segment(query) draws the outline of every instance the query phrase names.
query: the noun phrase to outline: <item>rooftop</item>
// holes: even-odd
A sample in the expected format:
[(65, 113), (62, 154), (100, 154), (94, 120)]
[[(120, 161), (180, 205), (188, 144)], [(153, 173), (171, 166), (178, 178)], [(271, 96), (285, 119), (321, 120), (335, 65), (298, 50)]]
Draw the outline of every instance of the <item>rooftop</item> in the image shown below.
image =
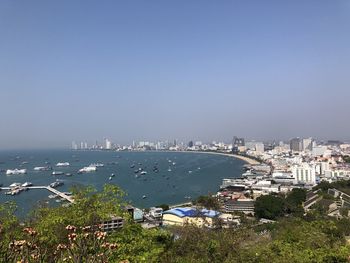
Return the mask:
[(219, 215), (221, 213), (213, 210), (211, 210), (203, 209), (199, 210), (195, 208), (189, 207), (182, 207), (180, 208), (173, 208), (162, 213), (165, 214), (173, 214), (179, 217), (195, 217), (200, 216), (211, 217), (215, 217)]

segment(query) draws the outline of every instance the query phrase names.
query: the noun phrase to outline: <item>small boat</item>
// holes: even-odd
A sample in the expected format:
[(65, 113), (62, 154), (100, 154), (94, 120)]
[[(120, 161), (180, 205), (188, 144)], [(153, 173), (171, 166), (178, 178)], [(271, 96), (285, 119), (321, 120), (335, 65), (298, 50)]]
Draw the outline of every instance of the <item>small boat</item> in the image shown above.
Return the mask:
[(93, 163), (88, 166), (92, 167), (104, 167), (104, 164), (100, 163)]
[(26, 182), (24, 183), (20, 186), (25, 187), (31, 186), (34, 185), (30, 182)]
[(140, 175), (144, 175), (148, 173), (146, 171), (142, 171), (140, 174)]
[(69, 177), (73, 175), (70, 173), (65, 173), (65, 176)]
[(20, 187), (21, 185), (21, 183), (13, 183), (8, 187), (13, 188)]
[(142, 199), (146, 199), (147, 197), (148, 196), (144, 195), (143, 194)]
[(50, 184), (49, 186), (53, 188), (55, 188), (59, 186), (62, 186), (64, 183), (61, 181), (56, 180), (56, 181)]
[(112, 177), (109, 177), (109, 180), (112, 180)]
[(52, 168), (48, 166), (44, 166), (42, 167), (34, 167), (34, 171), (47, 171), (52, 169)]
[(187, 172), (190, 174), (193, 172), (191, 170)]
[(113, 173), (112, 172), (111, 177), (114, 177), (116, 175)]
[(200, 167), (196, 168), (199, 170), (202, 168)]
[(52, 194), (48, 196), (48, 198), (53, 199), (59, 196), (56, 196), (58, 195)]
[(131, 168), (135, 168), (135, 164), (133, 164), (129, 167)]
[(26, 174), (27, 172), (27, 170), (25, 169), (16, 169), (12, 170), (8, 169), (6, 172), (6, 175), (11, 175)]
[(64, 173), (60, 171), (53, 171), (52, 174), (53, 175), (57, 176), (58, 175), (63, 175)]
[(95, 166), (87, 166), (89, 167), (85, 167), (79, 170), (78, 173), (82, 173), (93, 172), (97, 170), (97, 167)]
[(134, 170), (134, 173), (138, 173), (140, 171), (138, 170)]
[(176, 162), (173, 162), (172, 165), (175, 166), (176, 164)]
[(168, 170), (168, 172), (171, 172), (172, 171), (170, 167)]
[(63, 167), (70, 166), (70, 163), (68, 162), (60, 162), (55, 165), (58, 167)]

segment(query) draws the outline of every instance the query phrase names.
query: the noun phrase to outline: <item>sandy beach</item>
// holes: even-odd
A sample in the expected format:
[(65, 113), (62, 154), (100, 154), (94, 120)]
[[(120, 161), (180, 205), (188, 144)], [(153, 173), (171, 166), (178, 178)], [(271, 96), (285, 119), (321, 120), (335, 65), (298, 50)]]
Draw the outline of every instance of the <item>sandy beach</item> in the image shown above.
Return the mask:
[[(212, 154), (221, 155), (236, 158), (244, 161), (251, 165), (256, 165), (261, 163), (256, 160), (245, 156), (244, 156), (233, 154), (219, 152), (203, 151), (181, 151), (179, 152), (184, 152), (186, 153), (191, 152), (195, 153)], [(180, 151), (176, 151), (178, 152)]]

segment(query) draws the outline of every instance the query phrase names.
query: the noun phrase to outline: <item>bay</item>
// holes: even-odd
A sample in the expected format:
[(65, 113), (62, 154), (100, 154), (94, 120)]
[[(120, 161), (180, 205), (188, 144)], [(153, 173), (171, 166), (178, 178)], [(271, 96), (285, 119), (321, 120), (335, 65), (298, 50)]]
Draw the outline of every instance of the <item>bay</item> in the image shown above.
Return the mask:
[[(117, 184), (127, 195), (125, 199), (137, 207), (145, 208), (161, 204), (175, 204), (185, 202), (202, 195), (217, 192), (223, 178), (241, 176), (244, 162), (229, 156), (224, 156), (206, 153), (180, 152), (131, 152), (97, 151), (46, 150), (45, 150), (0, 151), (0, 184), (7, 186), (14, 182), (23, 183), (27, 181), (31, 182), (35, 185), (47, 185), (59, 179), (64, 181), (64, 185), (57, 190), (62, 191), (69, 191), (73, 185), (92, 186), (99, 190), (106, 184)], [(52, 205), (61, 205), (48, 197), (51, 193), (46, 190), (33, 189), (14, 196), (4, 195), (5, 191), (0, 191), (0, 202), (13, 201), (18, 205), (17, 215), (24, 216), (40, 202), (48, 202)], [(52, 171), (33, 171), (34, 167), (51, 165), (54, 171), (61, 171), (65, 173), (72, 173), (71, 178), (63, 175), (57, 176), (51, 175)], [(99, 167), (96, 172), (77, 174), (78, 170), (92, 163), (102, 163), (105, 167)], [(20, 175), (5, 175), (5, 169), (26, 168), (28, 174)], [(56, 167), (57, 162), (70, 162), (70, 167)], [(140, 168), (148, 173), (141, 176), (133, 171)], [(109, 179), (112, 173), (116, 174), (110, 181)], [(158, 172), (154, 172), (154, 167), (158, 167)], [(131, 168), (132, 164), (136, 167)]]

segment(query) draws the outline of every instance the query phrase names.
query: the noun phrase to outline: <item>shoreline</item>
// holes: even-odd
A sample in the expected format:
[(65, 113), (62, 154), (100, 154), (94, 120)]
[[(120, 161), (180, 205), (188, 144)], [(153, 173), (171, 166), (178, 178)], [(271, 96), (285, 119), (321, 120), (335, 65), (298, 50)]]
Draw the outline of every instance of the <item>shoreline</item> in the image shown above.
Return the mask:
[[(180, 151), (162, 150), (147, 150), (145, 151), (126, 151), (129, 152), (159, 152), (178, 153), (193, 153), (208, 154), (212, 154), (225, 156), (235, 158), (243, 161), (250, 165), (257, 165), (262, 163), (252, 158), (250, 158), (246, 156), (221, 152), (207, 151)], [(103, 151), (105, 150), (101, 150), (97, 149), (99, 150), (87, 150), (90, 151)], [(113, 152), (117, 152), (119, 151), (115, 151)]]
[[(199, 153), (204, 153), (220, 155), (224, 156), (231, 157), (241, 160), (251, 165), (256, 165), (261, 163), (251, 158), (244, 156), (233, 154), (217, 152), (199, 152), (194, 151), (194, 152)], [(187, 151), (185, 152), (189, 152), (191, 151)]]

